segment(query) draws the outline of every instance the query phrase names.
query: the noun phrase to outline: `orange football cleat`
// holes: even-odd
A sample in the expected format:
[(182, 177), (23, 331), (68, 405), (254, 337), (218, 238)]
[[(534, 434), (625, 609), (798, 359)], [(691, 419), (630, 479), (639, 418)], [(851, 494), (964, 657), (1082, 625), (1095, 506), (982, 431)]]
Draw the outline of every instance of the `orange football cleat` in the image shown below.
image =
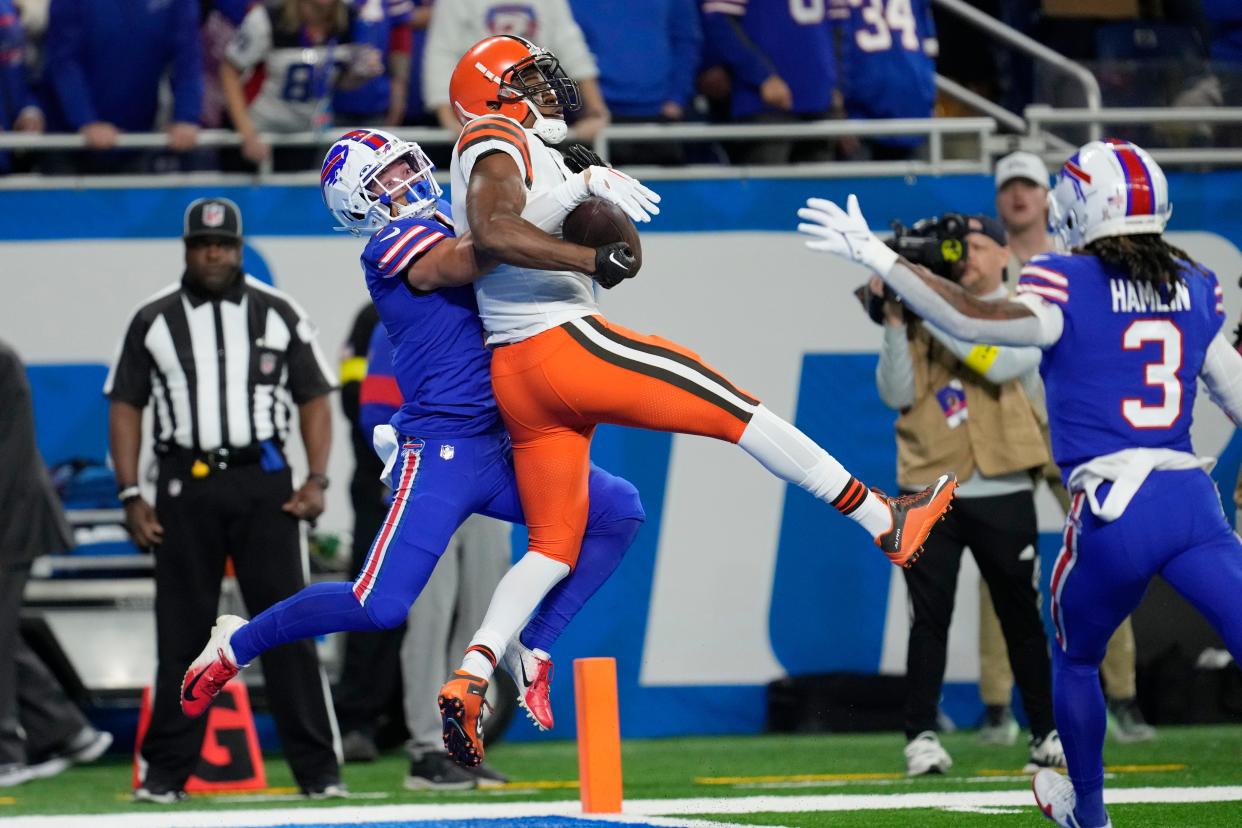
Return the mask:
[(488, 680), (456, 669), (442, 687), (438, 697), (438, 703), (442, 718), (444, 746), (450, 757), (461, 766), (471, 768), (481, 764), (484, 756), (482, 717)]
[(958, 484), (954, 474), (944, 474), (933, 485), (919, 492), (898, 497), (890, 497), (877, 490), (872, 490), (889, 508), (892, 515), (892, 528), (875, 539), (877, 544), (893, 564), (904, 567), (911, 567), (921, 554), (923, 545), (936, 523), (942, 519), (949, 510)]

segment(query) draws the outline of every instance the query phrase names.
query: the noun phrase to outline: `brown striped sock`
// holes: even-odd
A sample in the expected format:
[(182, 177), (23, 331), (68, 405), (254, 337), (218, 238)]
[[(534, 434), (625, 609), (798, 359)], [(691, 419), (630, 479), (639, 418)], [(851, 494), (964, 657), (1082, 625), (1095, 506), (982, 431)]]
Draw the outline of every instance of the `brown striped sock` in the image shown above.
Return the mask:
[(832, 505), (845, 515), (850, 515), (863, 504), (869, 491), (867, 487), (856, 478), (851, 476), (838, 496), (832, 501)]
[(497, 659), (491, 648), (481, 644), (473, 644), (467, 647), (466, 654), (468, 655), (473, 652), (479, 654), (489, 661), (493, 670), (497, 667)]

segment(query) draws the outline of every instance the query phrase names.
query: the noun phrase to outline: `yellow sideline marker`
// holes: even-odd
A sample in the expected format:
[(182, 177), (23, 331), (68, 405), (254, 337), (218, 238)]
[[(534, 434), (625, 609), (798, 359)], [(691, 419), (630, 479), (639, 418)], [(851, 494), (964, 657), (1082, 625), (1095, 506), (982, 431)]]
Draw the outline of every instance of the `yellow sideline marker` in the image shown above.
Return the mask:
[(622, 778), (618, 706), (615, 658), (586, 658), (574, 660), (574, 676), (578, 739), (580, 797), (584, 813), (620, 813), (622, 804)]
[(694, 777), (694, 783), (700, 785), (718, 785), (761, 784), (791, 782), (828, 782), (903, 779), (905, 774), (898, 773), (879, 772), (875, 773), (843, 773), (754, 776), (714, 777)]
[[(1120, 765), (1106, 765), (1104, 769), (1106, 773), (1121, 774), (1150, 773), (1165, 773), (1182, 771), (1187, 768), (1187, 764), (1124, 764)], [(981, 776), (1002, 776), (1019, 775), (1024, 772), (1020, 769), (1014, 770), (992, 769), (984, 769), (977, 772)]]

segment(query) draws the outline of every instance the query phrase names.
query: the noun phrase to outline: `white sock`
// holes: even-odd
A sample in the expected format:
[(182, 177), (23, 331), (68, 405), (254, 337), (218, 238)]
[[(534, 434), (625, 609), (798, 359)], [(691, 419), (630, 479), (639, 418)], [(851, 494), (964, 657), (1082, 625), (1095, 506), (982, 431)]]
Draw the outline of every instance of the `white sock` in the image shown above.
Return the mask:
[(803, 489), (859, 523), (874, 537), (891, 530), (891, 514), (889, 508), (863, 484), (855, 478), (833, 457), (793, 425), (778, 417), (760, 404), (739, 440), (739, 446), (773, 474)]
[(527, 552), (506, 574), (497, 586), (481, 626), (472, 639), (462, 663), (462, 671), (490, 680), (495, 668), (495, 662), (477, 648), (485, 648), (497, 661), (501, 658), (509, 641), (516, 635), (545, 596), (569, 571), (569, 566), (532, 550)]

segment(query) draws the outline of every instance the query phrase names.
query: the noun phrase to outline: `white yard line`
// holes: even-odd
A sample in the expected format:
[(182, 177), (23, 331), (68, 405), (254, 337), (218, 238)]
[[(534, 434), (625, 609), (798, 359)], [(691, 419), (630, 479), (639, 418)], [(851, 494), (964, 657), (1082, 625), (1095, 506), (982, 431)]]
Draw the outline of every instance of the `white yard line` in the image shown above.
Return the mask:
[[(932, 792), (900, 794), (853, 794), (806, 796), (769, 796), (634, 800), (626, 802), (624, 815), (583, 815), (577, 800), (523, 803), (462, 803), (431, 805), (354, 805), (301, 809), (182, 811), (143, 812), (141, 805), (125, 813), (75, 816), (29, 816), (0, 819), (3, 828), (227, 828), (239, 826), (295, 826), (299, 824), (365, 825), (369, 822), (402, 822), (499, 819), (540, 816), (572, 816), (608, 823), (645, 823), (673, 828), (706, 828), (717, 823), (662, 818), (693, 814), (782, 813), (920, 809), (1034, 807), (1030, 791), (998, 791)], [(1242, 800), (1242, 786), (1216, 786), (1208, 787), (1163, 787), (1117, 788), (1106, 790), (1106, 801), (1111, 804), (1152, 803), (1198, 803)]]

